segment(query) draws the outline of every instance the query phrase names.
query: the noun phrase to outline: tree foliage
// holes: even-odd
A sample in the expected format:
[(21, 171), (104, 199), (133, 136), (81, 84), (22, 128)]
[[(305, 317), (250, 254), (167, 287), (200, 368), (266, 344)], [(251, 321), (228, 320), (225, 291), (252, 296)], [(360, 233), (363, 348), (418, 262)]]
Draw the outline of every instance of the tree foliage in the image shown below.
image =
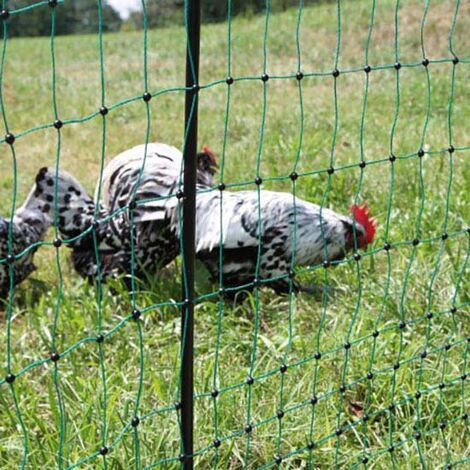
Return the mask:
[[(57, 35), (96, 33), (98, 29), (98, 0), (66, 0), (56, 5), (55, 31)], [(32, 8), (26, 12), (10, 15), (9, 21), (9, 36), (49, 36), (51, 31), (51, 9), (48, 5), (44, 4)], [(151, 28), (173, 24), (183, 24), (184, 0), (146, 0), (147, 26)], [(203, 22), (214, 22), (226, 20), (228, 12), (228, 0), (201, 0)], [(256, 14), (264, 10), (266, 6), (266, 0), (231, 0), (231, 12), (233, 16), (241, 14)], [(102, 0), (103, 31), (118, 31), (123, 24), (123, 20), (118, 12), (104, 0)], [(144, 14), (142, 10), (131, 12), (130, 17), (124, 22), (125, 29), (142, 29), (144, 25)], [(270, 0), (270, 11), (284, 10), (289, 7), (298, 5), (299, 0)], [(7, 8), (11, 11), (35, 4), (33, 0), (10, 0)]]
[[(147, 23), (150, 28), (176, 23), (181, 24), (183, 21), (184, 0), (149, 0), (146, 7), (147, 13)], [(228, 8), (228, 0), (201, 0), (202, 14), (202, 18), (203, 22), (215, 22), (227, 20)], [(266, 4), (266, 0), (233, 0), (231, 3), (231, 14), (234, 16), (242, 14), (256, 14), (264, 11)], [(128, 29), (140, 29), (143, 27), (144, 13), (140, 10), (132, 13), (127, 22)], [(286, 10), (288, 7), (298, 5), (299, 0), (270, 0), (270, 9), (274, 11)]]
[[(98, 30), (98, 4), (97, 0), (66, 0), (55, 7), (55, 33), (58, 35), (96, 33)], [(26, 12), (10, 15), (8, 28), (9, 36), (46, 36), (51, 34), (51, 8), (47, 5), (41, 5), (33, 8)], [(119, 30), (122, 22), (120, 15), (109, 5), (103, 0), (102, 5), (103, 31), (115, 31)], [(32, 4), (32, 0), (10, 0), (8, 3), (9, 10), (12, 11)]]

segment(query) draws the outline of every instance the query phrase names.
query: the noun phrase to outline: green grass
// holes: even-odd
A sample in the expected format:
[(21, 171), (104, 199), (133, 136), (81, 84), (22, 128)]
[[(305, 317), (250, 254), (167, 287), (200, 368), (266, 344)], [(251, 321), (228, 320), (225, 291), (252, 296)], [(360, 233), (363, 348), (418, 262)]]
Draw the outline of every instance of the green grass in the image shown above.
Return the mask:
[[(366, 452), (373, 468), (415, 468), (469, 461), (469, 427), (460, 417), (467, 407), (468, 382), (459, 378), (467, 370), (470, 290), (469, 271), (469, 236), (463, 232), (469, 223), (470, 139), (470, 7), (461, 3), (452, 44), (461, 61), (455, 68), (455, 88), (451, 118), (452, 143), (458, 150), (449, 158), (449, 103), (453, 65), (448, 62), (430, 64), (431, 112), (423, 143), (428, 152), (421, 161), (415, 155), (421, 144), (428, 100), (425, 68), (404, 66), (421, 62), (420, 27), (424, 4), (403, 1), (398, 13), (398, 57), (403, 66), (400, 72), (400, 106), (392, 147), (397, 156), (391, 188), (390, 140), (396, 109), (396, 71), (392, 68), (371, 71), (361, 154), (361, 120), (366, 73), (342, 73), (337, 80), (339, 126), (333, 154), (335, 168), (352, 166), (333, 173), (327, 193), (327, 172), (330, 160), (335, 119), (332, 75), (308, 76), (302, 82), (304, 129), (297, 171), (302, 174), (296, 185), (297, 195), (345, 213), (357, 194), (360, 200), (367, 200), (379, 224), (376, 241), (358, 265), (352, 260), (326, 272), (334, 293), (327, 298), (302, 295), (292, 299), (264, 290), (242, 303), (221, 305), (211, 296), (197, 306), (195, 332), (196, 450), (206, 449), (217, 435), (223, 441), (218, 453), (219, 468), (243, 468), (246, 449), (247, 386), (243, 385), (256, 343), (250, 419), (255, 425), (248, 453), (249, 469), (273, 463), (275, 453), (285, 456), (283, 468), (355, 467)], [(11, 329), (11, 364), (15, 373), (50, 356), (55, 308), (59, 305), (55, 343), (60, 353), (72, 348), (58, 363), (58, 382), (64, 413), (62, 464), (65, 468), (95, 454), (102, 444), (105, 423), (106, 443), (114, 447), (105, 459), (109, 469), (132, 468), (137, 454), (133, 432), (128, 427), (139, 390), (140, 359), (144, 362), (138, 415), (144, 418), (138, 428), (140, 467), (180, 455), (178, 417), (172, 407), (178, 396), (180, 325), (178, 302), (180, 295), (180, 261), (139, 286), (137, 305), (146, 311), (138, 325), (127, 321), (132, 301), (119, 283), (104, 287), (100, 321), (96, 290), (73, 275), (66, 248), (61, 249), (62, 295), (58, 304), (59, 280), (54, 248), (44, 245), (35, 256), (39, 270), (15, 292), (11, 323), (1, 306), (0, 357), (7, 359), (7, 324)], [(102, 144), (101, 117), (85, 118), (99, 110), (101, 93), (97, 36), (56, 37), (57, 99), (60, 119), (81, 121), (63, 127), (60, 154), (61, 167), (73, 172), (91, 192), (98, 176)], [(18, 418), (18, 409), (26, 432), (27, 469), (57, 467), (61, 417), (52, 363), (32, 365), (12, 385), (0, 384), (0, 468), (17, 468), (24, 459), (24, 434)], [(53, 122), (49, 39), (9, 40), (2, 88), (9, 126), (15, 134)], [(271, 79), (267, 85), (267, 106), (260, 167), (265, 189), (292, 190), (289, 178), (299, 146), (300, 105), (296, 79)], [(263, 101), (261, 80), (238, 80), (232, 87), (224, 165), (224, 181), (254, 187)], [(143, 33), (104, 35), (106, 99), (108, 106), (143, 93)], [(337, 37), (336, 5), (328, 4), (303, 9), (300, 38), (302, 71), (309, 73), (333, 70)], [(184, 85), (184, 29), (176, 27), (148, 32), (149, 89), (153, 92)], [(264, 17), (234, 19), (232, 26), (232, 75), (237, 78), (262, 75)], [(17, 138), (18, 200), (25, 196), (39, 167), (55, 163), (58, 132), (48, 127)], [(297, 10), (271, 16), (267, 38), (267, 69), (270, 76), (293, 75), (297, 72), (296, 31)], [(344, 2), (341, 12), (341, 42), (338, 70), (362, 69), (371, 1)], [(146, 127), (145, 106), (140, 99), (113, 109), (107, 117), (105, 160), (145, 140)], [(151, 103), (150, 139), (182, 146), (184, 92), (159, 94)], [(200, 140), (222, 155), (227, 87), (223, 82), (200, 91)], [(202, 28), (201, 84), (223, 80), (227, 74), (227, 24), (217, 24)], [(431, 2), (424, 30), (425, 55), (431, 60), (450, 58), (448, 39), (454, 6), (450, 1)], [(371, 67), (394, 64), (394, 4), (386, 0), (377, 6), (369, 53)], [(13, 187), (11, 155), (5, 144), (0, 159), (0, 208), (4, 217), (10, 212)], [(324, 284), (324, 269), (312, 269), (301, 276), (306, 283)], [(383, 249), (389, 200), (391, 204), (389, 239), (395, 246), (388, 257)], [(196, 457), (200, 469), (215, 465), (213, 448)], [(102, 320), (102, 331), (111, 332), (103, 344), (101, 370), (99, 349), (94, 339)], [(201, 276), (197, 286), (199, 296), (218, 291)], [(100, 468), (104, 458), (97, 456), (80, 467)], [(215, 401), (210, 395), (214, 378), (221, 392)], [(360, 158), (368, 162), (385, 160), (365, 167), (361, 184)], [(372, 415), (366, 426), (354, 424), (365, 413)], [(319, 401), (314, 408), (308, 402), (315, 386)], [(319, 443), (311, 453), (304, 449), (310, 438)], [(412, 247), (419, 219), (419, 238), (427, 241)], [(283, 360), (290, 367), (284, 376), (277, 372)], [(285, 411), (281, 429), (276, 413), (281, 406)], [(318, 343), (323, 355), (318, 363), (313, 359)], [(443, 243), (440, 238), (445, 223), (450, 237)], [(386, 450), (392, 440), (396, 446), (393, 458)], [(410, 324), (401, 332), (397, 326), (403, 318)], [(342, 398), (337, 389), (342, 382), (348, 385)], [(365, 378), (371, 366), (375, 373), (371, 382)], [(339, 438), (334, 433), (339, 425), (346, 430)], [(413, 437), (417, 428), (423, 434), (418, 443)], [(346, 354), (343, 345), (347, 339), (353, 345)], [(437, 428), (442, 421), (449, 423), (444, 432)], [(104, 411), (103, 375), (105, 379), (106, 415)], [(422, 389), (418, 406), (413, 394)], [(394, 401), (396, 410), (382, 412)], [(175, 461), (160, 468), (177, 468)], [(402, 366), (393, 372), (398, 357)], [(371, 332), (381, 332), (375, 341)]]

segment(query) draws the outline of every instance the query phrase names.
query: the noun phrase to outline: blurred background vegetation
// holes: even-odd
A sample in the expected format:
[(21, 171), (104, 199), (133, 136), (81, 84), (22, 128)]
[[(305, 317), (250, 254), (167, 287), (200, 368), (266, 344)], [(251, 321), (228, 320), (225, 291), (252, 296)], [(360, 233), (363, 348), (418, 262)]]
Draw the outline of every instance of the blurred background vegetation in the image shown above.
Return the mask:
[[(98, 2), (94, 0), (75, 0), (58, 2), (55, 29), (56, 35), (79, 34), (95, 33), (98, 28)], [(49, 8), (31, 8), (27, 15), (11, 15), (9, 22), (9, 37), (47, 36), (51, 34), (51, 14)], [(183, 24), (183, 18), (184, 0), (148, 0), (146, 4), (148, 27), (152, 28), (165, 26), (171, 24)], [(102, 1), (103, 30), (108, 32), (136, 30), (143, 29), (144, 21), (144, 14), (141, 8), (132, 12), (128, 15), (113, 7), (110, 3)], [(202, 0), (203, 22), (217, 22), (226, 20), (228, 12), (228, 2), (224, 2), (209, 0)], [(266, 0), (237, 0), (232, 3), (232, 15), (252, 16), (264, 11)], [(273, 11), (283, 11), (292, 6), (298, 6), (298, 0), (271, 0), (269, 8)], [(8, 5), (10, 11), (34, 5), (34, 0), (11, 0)]]

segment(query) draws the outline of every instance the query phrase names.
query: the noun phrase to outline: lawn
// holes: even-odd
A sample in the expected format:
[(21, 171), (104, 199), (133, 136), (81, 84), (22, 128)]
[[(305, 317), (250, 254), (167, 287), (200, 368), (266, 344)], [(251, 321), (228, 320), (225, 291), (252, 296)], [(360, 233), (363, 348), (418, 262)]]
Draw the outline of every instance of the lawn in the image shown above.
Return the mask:
[[(199, 142), (213, 148), (222, 162), (217, 179), (236, 189), (255, 189), (254, 179), (259, 173), (267, 190), (292, 191), (291, 171), (300, 175), (294, 186), (298, 196), (344, 213), (353, 202), (367, 201), (379, 224), (376, 239), (358, 263), (351, 258), (329, 270), (315, 265), (299, 274), (303, 283), (324, 286), (324, 295), (279, 296), (263, 288), (237, 303), (217, 299), (218, 288), (198, 273), (195, 336), (195, 443), (197, 468), (276, 467), (275, 456), (283, 456), (282, 468), (356, 468), (368, 457), (368, 467), (409, 469), (469, 464), (468, 393), (470, 285), (470, 201), (470, 3), (445, 1), (376, 2), (360, 0), (307, 6), (268, 16), (245, 18), (202, 27)], [(11, 306), (0, 305), (0, 356), (17, 376), (12, 386), (0, 379), (0, 468), (179, 468), (180, 442), (178, 400), (180, 329), (181, 260), (139, 282), (134, 302), (144, 313), (138, 322), (129, 319), (133, 300), (118, 280), (99, 290), (75, 276), (65, 246), (57, 251), (49, 241), (36, 255), (38, 270), (16, 290)], [(57, 161), (93, 192), (102, 160), (145, 141), (148, 128), (150, 139), (182, 147), (186, 37), (182, 26), (149, 31), (145, 59), (143, 31), (103, 35), (103, 64), (101, 68), (99, 35), (54, 38), (56, 104), (59, 117), (65, 124), (59, 135), (55, 127), (51, 39), (13, 39), (6, 42), (2, 93), (8, 127), (16, 136), (17, 202), (25, 197), (39, 168)], [(15, 189), (11, 150), (1, 143), (0, 166), (0, 214), (9, 216)], [(148, 119), (142, 96), (146, 88), (153, 93)], [(98, 111), (103, 102), (110, 108), (105, 127)], [(48, 358), (53, 348), (62, 354), (55, 366)], [(130, 424), (134, 414), (141, 418), (135, 430)], [(110, 450), (105, 457), (97, 452), (105, 444)], [(229, 75), (236, 79), (230, 88), (224, 81)], [(258, 79), (265, 72), (271, 77), (266, 83)], [(104, 343), (96, 343), (98, 333), (105, 335)], [(255, 377), (252, 386), (245, 383), (248, 375)], [(295, 79), (300, 68), (305, 78)]]

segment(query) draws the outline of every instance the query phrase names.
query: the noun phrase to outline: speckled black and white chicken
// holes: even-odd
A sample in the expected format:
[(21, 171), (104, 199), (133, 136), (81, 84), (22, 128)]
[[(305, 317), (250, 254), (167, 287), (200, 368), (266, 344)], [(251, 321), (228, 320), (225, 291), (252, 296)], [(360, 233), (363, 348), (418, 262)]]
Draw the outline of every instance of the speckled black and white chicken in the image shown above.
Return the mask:
[[(170, 216), (164, 207), (168, 198), (178, 192), (183, 173), (183, 158), (181, 152), (174, 147), (159, 142), (132, 148), (118, 155), (105, 167), (101, 183), (97, 189), (95, 198), (101, 201), (98, 207), (76, 179), (64, 171), (59, 171), (57, 179), (58, 207), (58, 225), (62, 238), (71, 241), (67, 244), (72, 248), (72, 263), (78, 273), (87, 278), (97, 277), (99, 271), (102, 278), (118, 274), (129, 274), (131, 270), (131, 252), (135, 253), (135, 274), (146, 272), (153, 273), (170, 262), (179, 254), (180, 246), (178, 239), (170, 224)], [(216, 166), (214, 154), (205, 147), (198, 155), (197, 180), (200, 188), (211, 186)], [(55, 170), (51, 168), (42, 168), (37, 177), (37, 184), (49, 198), (54, 192)], [(131, 226), (134, 233), (131, 238)]]
[[(211, 185), (216, 165), (214, 154), (207, 149), (198, 155), (198, 187), (199, 191), (196, 201), (196, 255), (206, 265), (214, 281), (218, 281), (220, 263), (223, 271), (222, 282), (225, 288), (233, 289), (243, 286), (251, 288), (255, 279), (263, 284), (268, 284), (278, 292), (286, 292), (291, 288), (286, 276), (293, 266), (306, 266), (343, 259), (355, 246), (363, 248), (373, 241), (375, 230), (375, 220), (371, 218), (366, 206), (352, 208), (353, 217), (342, 215), (295, 197), (288, 193), (264, 191), (206, 191)], [(71, 241), (73, 265), (82, 276), (93, 277), (97, 275), (98, 265), (95, 253), (95, 242), (99, 260), (100, 272), (103, 277), (117, 273), (131, 273), (131, 226), (133, 233), (136, 272), (152, 272), (176, 258), (180, 250), (180, 203), (174, 196), (179, 187), (182, 174), (182, 155), (176, 148), (161, 144), (150, 144), (147, 149), (144, 171), (141, 172), (145, 147), (140, 145), (119, 155), (108, 164), (103, 175), (100, 196), (101, 205), (96, 209), (93, 200), (73, 177), (61, 171), (58, 178), (59, 212), (58, 216), (59, 228), (63, 237)], [(44, 169), (39, 173), (37, 185), (52, 194), (54, 175), (52, 170)], [(221, 244), (223, 257), (219, 260)], [(300, 288), (294, 281), (294, 290)]]
[[(33, 258), (37, 248), (37, 243), (42, 241), (47, 231), (51, 224), (51, 219), (49, 215), (49, 204), (45, 201), (38, 201), (36, 198), (36, 192), (37, 188), (33, 187), (25, 202), (15, 213), (12, 220), (4, 218), (0, 216), (0, 298), (6, 298), (12, 285), (14, 286), (25, 280), (36, 268), (33, 262)], [(9, 249), (9, 240), (11, 240), (11, 252)]]
[[(294, 197), (289, 193), (260, 190), (259, 195), (257, 190), (235, 192), (225, 191), (201, 192), (197, 197), (196, 251), (198, 259), (207, 267), (214, 281), (219, 281), (219, 266), (222, 265), (223, 274), (222, 281), (224, 287), (230, 289), (244, 286), (248, 289), (252, 288), (255, 282), (271, 281), (265, 283), (279, 293), (288, 292), (290, 288), (288, 276), (292, 266), (306, 266), (319, 264), (327, 260), (331, 262), (344, 258), (347, 252), (353, 250), (355, 246), (363, 248), (373, 241), (376, 221), (371, 218), (367, 206), (352, 206), (351, 211), (355, 218), (335, 213), (325, 208), (320, 211), (320, 206)], [(175, 232), (179, 233), (178, 213), (174, 210), (172, 214), (172, 226)], [(294, 281), (294, 291), (301, 287)], [(219, 260), (222, 245), (222, 261)]]

